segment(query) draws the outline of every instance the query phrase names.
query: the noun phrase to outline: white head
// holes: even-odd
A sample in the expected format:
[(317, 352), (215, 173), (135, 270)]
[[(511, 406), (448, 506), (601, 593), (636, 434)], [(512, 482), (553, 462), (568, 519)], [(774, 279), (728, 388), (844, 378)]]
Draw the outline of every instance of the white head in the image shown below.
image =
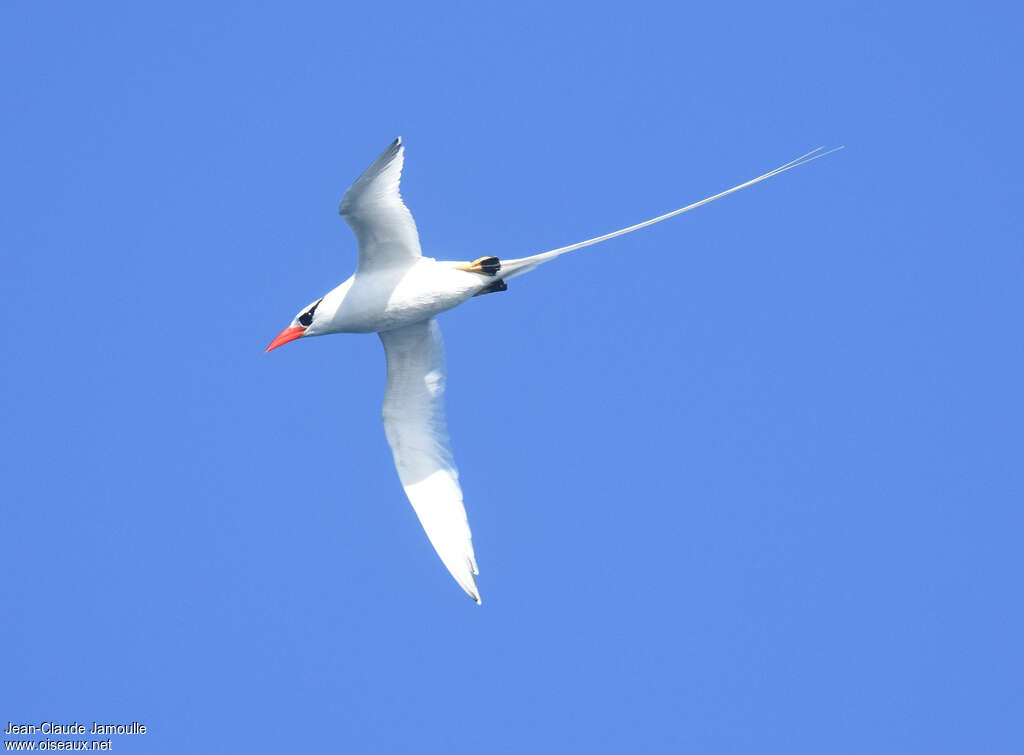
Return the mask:
[(265, 351), (269, 351), (293, 340), (306, 336), (315, 336), (338, 332), (346, 332), (339, 314), (353, 283), (353, 276), (301, 310), (287, 327), (271, 342)]
[(325, 297), (321, 298), (302, 309), (298, 315), (293, 319), (290, 325), (274, 338), (267, 348), (267, 352), (291, 341), (307, 335), (316, 335), (322, 326), (323, 312), (318, 319), (318, 308)]

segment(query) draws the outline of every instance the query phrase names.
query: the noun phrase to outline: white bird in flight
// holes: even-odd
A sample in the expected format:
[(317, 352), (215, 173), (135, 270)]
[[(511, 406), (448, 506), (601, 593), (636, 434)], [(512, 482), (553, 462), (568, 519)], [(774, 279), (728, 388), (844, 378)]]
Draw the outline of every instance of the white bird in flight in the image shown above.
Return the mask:
[(446, 373), (442, 336), (435, 316), (479, 295), (507, 290), (506, 280), (527, 272), (563, 254), (666, 220), (833, 152), (819, 148), (766, 173), (710, 197), (652, 219), (604, 235), (528, 257), (504, 260), (489, 255), (473, 261), (441, 261), (422, 255), (416, 225), (398, 190), (404, 159), (403, 143), (399, 137), (373, 162), (344, 195), (338, 211), (356, 235), (359, 260), (354, 275), (305, 308), (267, 347), (266, 352), (299, 338), (337, 333), (378, 333), (385, 350), (387, 372), (382, 414), (385, 432), (403, 488), (440, 559), (462, 589), (479, 604), (481, 600), (475, 577), (479, 574), (455, 464), (452, 456), (443, 407)]

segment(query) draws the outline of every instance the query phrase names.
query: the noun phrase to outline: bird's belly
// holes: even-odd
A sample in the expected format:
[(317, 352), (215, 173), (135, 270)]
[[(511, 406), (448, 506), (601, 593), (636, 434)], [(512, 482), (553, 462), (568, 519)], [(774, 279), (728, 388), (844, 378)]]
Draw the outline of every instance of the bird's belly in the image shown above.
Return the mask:
[(385, 273), (379, 272), (363, 277), (358, 274), (339, 311), (342, 329), (348, 332), (380, 332), (427, 319), (456, 306), (474, 295), (485, 285), (480, 274), (456, 270), (454, 266), (425, 259), (423, 262), (405, 271)]

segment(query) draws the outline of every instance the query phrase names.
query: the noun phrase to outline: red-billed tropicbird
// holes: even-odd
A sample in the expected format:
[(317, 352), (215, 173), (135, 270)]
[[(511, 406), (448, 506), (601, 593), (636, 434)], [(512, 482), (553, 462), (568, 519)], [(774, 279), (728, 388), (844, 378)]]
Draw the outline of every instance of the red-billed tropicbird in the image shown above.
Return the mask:
[(383, 343), (388, 367), (382, 413), (386, 437), (390, 445), (400, 481), (432, 545), (455, 580), (477, 603), (481, 603), (475, 577), (478, 571), (457, 472), (449, 446), (443, 403), (446, 373), (441, 332), (435, 316), (481, 294), (506, 290), (505, 280), (527, 272), (560, 255), (627, 233), (678, 215), (830, 153), (819, 148), (773, 170), (713, 196), (655, 218), (588, 240), (524, 258), (504, 260), (489, 256), (472, 261), (440, 261), (422, 255), (416, 225), (398, 189), (404, 160), (402, 140), (398, 138), (381, 154), (345, 193), (338, 210), (358, 239), (358, 263), (354, 275), (307, 307), (268, 345), (267, 351), (299, 338), (334, 333), (377, 333)]

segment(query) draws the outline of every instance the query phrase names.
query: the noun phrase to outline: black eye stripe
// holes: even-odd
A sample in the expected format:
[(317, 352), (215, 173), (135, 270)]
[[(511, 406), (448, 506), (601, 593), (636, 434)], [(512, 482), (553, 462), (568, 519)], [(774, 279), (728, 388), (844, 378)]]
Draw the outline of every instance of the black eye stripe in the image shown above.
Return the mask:
[(323, 299), (322, 298), (315, 303), (304, 313), (298, 318), (299, 323), (304, 327), (309, 327), (312, 321), (316, 309)]

